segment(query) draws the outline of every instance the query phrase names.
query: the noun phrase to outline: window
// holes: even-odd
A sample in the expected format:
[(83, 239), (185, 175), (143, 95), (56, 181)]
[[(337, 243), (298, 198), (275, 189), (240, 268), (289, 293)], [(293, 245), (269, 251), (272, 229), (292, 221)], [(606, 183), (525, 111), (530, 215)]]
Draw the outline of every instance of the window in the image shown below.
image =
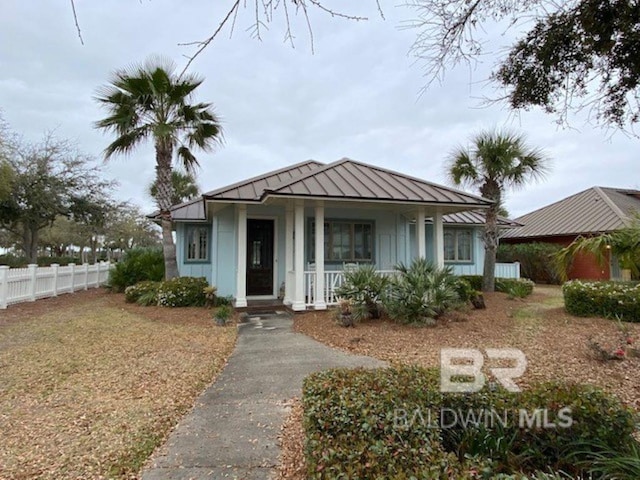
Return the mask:
[(186, 230), (186, 261), (208, 261), (208, 242), (209, 226), (188, 226)]
[[(324, 241), (325, 261), (346, 262), (369, 261), (373, 260), (373, 222), (329, 221), (324, 223)], [(315, 261), (315, 223), (311, 221), (310, 234), (310, 257), (311, 261)]]
[(444, 257), (445, 261), (458, 262), (468, 262), (472, 261), (472, 231), (465, 229), (445, 229), (444, 234)]

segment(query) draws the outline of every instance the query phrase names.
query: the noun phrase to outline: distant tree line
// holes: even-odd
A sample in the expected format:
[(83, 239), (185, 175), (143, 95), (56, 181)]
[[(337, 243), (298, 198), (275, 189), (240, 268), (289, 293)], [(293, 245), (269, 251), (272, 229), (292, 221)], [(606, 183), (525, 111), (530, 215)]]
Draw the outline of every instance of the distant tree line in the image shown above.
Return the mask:
[(39, 256), (51, 256), (55, 257), (76, 256), (85, 251), (84, 260), (95, 261), (102, 257), (140, 246), (159, 246), (159, 230), (135, 205), (116, 201), (112, 195), (117, 183), (104, 180), (100, 166), (90, 157), (78, 151), (72, 143), (56, 138), (50, 134), (45, 135), (42, 141), (35, 143), (26, 142), (10, 131), (6, 123), (0, 119), (0, 247), (24, 257), (31, 263), (36, 263)]

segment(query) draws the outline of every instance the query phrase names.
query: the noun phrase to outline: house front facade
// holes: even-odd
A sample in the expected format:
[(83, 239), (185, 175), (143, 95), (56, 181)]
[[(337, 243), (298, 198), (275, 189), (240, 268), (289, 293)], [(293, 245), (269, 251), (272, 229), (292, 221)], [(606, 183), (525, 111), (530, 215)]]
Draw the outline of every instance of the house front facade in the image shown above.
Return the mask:
[[(423, 257), (440, 266), (450, 265), (457, 274), (482, 274), (484, 250), (480, 236), (483, 212), (491, 203), (486, 199), (399, 173), (347, 159), (324, 165), (314, 161), (303, 162), (206, 193), (201, 198), (173, 207), (172, 216), (175, 225), (178, 265), (181, 276), (204, 277), (218, 289), (218, 295), (233, 295), (235, 307), (246, 307), (251, 300), (280, 299), (294, 310), (323, 309), (336, 302), (334, 291), (342, 282), (344, 270), (360, 264), (372, 264), (384, 274), (392, 275), (398, 263), (410, 263), (414, 258)], [(496, 276), (519, 277), (518, 264), (498, 264)]]

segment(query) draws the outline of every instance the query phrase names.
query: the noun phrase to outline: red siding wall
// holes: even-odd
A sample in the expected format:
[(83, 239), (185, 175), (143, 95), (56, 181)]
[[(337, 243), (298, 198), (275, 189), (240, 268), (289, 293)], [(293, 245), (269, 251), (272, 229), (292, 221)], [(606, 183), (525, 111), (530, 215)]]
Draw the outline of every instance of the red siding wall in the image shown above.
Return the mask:
[[(604, 266), (600, 266), (594, 255), (587, 253), (579, 253), (574, 259), (572, 268), (568, 273), (569, 279), (602, 280), (610, 280), (610, 268), (608, 260)], [(560, 236), (558, 237), (541, 237), (533, 240), (529, 239), (511, 239), (507, 238), (501, 239), (501, 243), (509, 243), (513, 244), (538, 242), (553, 243), (558, 244), (563, 246), (567, 246), (575, 240), (576, 236)]]

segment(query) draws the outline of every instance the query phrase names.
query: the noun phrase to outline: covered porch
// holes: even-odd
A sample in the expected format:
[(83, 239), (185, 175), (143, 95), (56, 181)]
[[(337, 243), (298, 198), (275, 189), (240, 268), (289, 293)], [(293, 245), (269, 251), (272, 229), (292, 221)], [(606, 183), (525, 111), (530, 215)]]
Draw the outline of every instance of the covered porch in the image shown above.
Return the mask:
[[(272, 234), (271, 238), (256, 237), (253, 226), (257, 220), (256, 208), (241, 204), (236, 204), (237, 260), (235, 305), (240, 308), (246, 307), (248, 301), (268, 297), (255, 294), (255, 272), (263, 268), (269, 278), (273, 277), (282, 286), (279, 293), (285, 305), (297, 312), (310, 308), (322, 310), (338, 302), (334, 291), (344, 282), (344, 268), (353, 268), (360, 264), (373, 264), (383, 275), (395, 275), (394, 266), (399, 262), (408, 263), (415, 257), (430, 258), (440, 267), (445, 266), (443, 216), (456, 207), (366, 202), (351, 202), (316, 199), (283, 198), (269, 202), (269, 208), (282, 211), (283, 229), (279, 229), (284, 235)], [(283, 279), (272, 273), (279, 269), (272, 264), (284, 260)], [(432, 222), (431, 235), (427, 235), (427, 220)], [(284, 259), (274, 258), (279, 250), (284, 252)], [(337, 227), (350, 228), (347, 232), (335, 232)]]

